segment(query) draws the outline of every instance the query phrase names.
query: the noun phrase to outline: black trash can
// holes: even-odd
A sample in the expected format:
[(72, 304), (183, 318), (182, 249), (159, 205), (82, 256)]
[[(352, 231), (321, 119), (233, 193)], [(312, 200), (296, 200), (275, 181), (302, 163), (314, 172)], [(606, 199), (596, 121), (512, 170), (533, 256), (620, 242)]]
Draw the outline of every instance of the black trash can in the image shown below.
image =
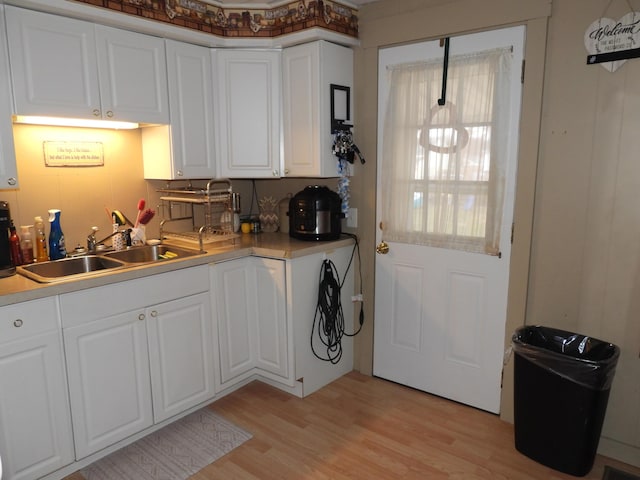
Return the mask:
[(611, 386), (620, 352), (617, 346), (591, 337), (556, 329), (539, 326), (525, 326), (513, 333), (512, 344), (515, 355), (514, 386), (515, 445), (517, 450), (535, 461), (562, 472), (577, 476), (584, 476), (592, 469), (604, 420)]

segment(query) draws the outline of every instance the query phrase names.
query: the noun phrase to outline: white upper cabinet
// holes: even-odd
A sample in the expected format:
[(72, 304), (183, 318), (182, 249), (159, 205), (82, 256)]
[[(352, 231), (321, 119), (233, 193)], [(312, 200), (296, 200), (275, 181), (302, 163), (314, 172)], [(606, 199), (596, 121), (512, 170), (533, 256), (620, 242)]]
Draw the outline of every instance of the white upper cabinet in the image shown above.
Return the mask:
[[(18, 187), (17, 174), (17, 167), (14, 147), (12, 125), (11, 119), (12, 111), (11, 83), (8, 59), (8, 54), (6, 42), (4, 35), (0, 35), (0, 189), (12, 189)], [(0, 4), (0, 24), (4, 25), (4, 6)]]
[(170, 40), (166, 40), (166, 49), (170, 110), (170, 126), (144, 128), (142, 133), (143, 143), (144, 177), (148, 179), (210, 178), (217, 178), (216, 149), (214, 119), (213, 86), (210, 48)]
[(59, 16), (7, 6), (7, 28), (16, 113), (23, 115), (38, 115), (130, 121), (145, 123), (168, 123), (169, 119), (165, 54), (163, 39)]
[(334, 101), (336, 117), (344, 117), (348, 109), (350, 119), (347, 123), (353, 123), (353, 53), (351, 49), (325, 41), (317, 41), (284, 49), (282, 54), (283, 62), (283, 124), (284, 146), (284, 176), (293, 177), (337, 177), (337, 159), (332, 152), (333, 140), (331, 128), (331, 84), (338, 87)]
[(164, 39), (109, 27), (96, 25), (96, 40), (101, 99), (103, 115), (110, 119), (146, 123), (165, 124), (169, 123), (169, 106), (167, 80), (167, 71)]
[(93, 24), (52, 15), (6, 6), (7, 30), (16, 109), (16, 113), (26, 115), (54, 115), (70, 117), (93, 117), (95, 109), (101, 117), (101, 109)]
[(281, 177), (281, 52), (272, 50), (246, 50), (231, 49), (212, 51), (217, 83), (216, 87), (218, 94), (217, 122), (219, 134), (219, 172), (222, 177), (239, 178)]

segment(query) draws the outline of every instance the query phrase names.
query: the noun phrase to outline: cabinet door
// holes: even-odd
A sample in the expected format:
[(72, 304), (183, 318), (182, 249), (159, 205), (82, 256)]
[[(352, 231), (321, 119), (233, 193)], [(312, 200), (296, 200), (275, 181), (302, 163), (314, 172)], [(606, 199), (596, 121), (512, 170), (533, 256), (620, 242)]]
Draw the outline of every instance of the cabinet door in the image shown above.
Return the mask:
[(251, 289), (247, 296), (249, 302), (256, 302), (256, 314), (254, 327), (255, 331), (254, 337), (255, 341), (254, 353), (256, 366), (264, 372), (268, 372), (287, 379), (289, 370), (288, 363), (288, 339), (285, 289), (285, 274), (284, 261), (265, 258), (251, 257), (249, 278), (252, 278)]
[(130, 121), (144, 123), (169, 124), (169, 113), (166, 63), (164, 43), (163, 39), (151, 36), (104, 26), (95, 25), (101, 100), (104, 118), (122, 121)]
[(77, 459), (82, 458), (143, 429), (152, 424), (152, 413), (146, 326), (144, 311), (130, 311), (64, 330), (64, 337), (76, 452)]
[(217, 311), (218, 329), (218, 343), (220, 359), (220, 386), (225, 387), (229, 385), (231, 380), (239, 381), (247, 376), (255, 366), (252, 348), (252, 320), (255, 316), (255, 303), (248, 300), (247, 293), (250, 289), (250, 272), (248, 268), (249, 257), (225, 262), (213, 265), (213, 283), (212, 290), (215, 296), (214, 304)]
[(285, 269), (284, 262), (280, 260), (251, 257), (214, 264), (214, 283), (212, 290), (215, 294), (215, 302), (217, 313), (221, 380), (220, 386), (224, 388), (254, 373), (258, 373), (280, 381), (286, 380), (293, 369), (289, 366), (289, 340), (286, 309)]
[(154, 419), (156, 423), (166, 419), (202, 402), (212, 399), (214, 395), (214, 369), (212, 323), (209, 294), (204, 293), (161, 304), (147, 309), (148, 327), (148, 338), (153, 397)]
[[(13, 189), (18, 188), (17, 175), (17, 167), (15, 155), (11, 117), (12, 112), (13, 114), (11, 91), (11, 83), (8, 59), (8, 53), (5, 36), (0, 35), (0, 189)], [(4, 26), (4, 6), (0, 4), (0, 23)]]
[(283, 68), (283, 124), (284, 150), (284, 164), (286, 176), (317, 176), (320, 172), (320, 114), (319, 107), (320, 99), (319, 50), (316, 44), (311, 43), (284, 49), (282, 54)]
[(53, 15), (6, 6), (7, 30), (16, 113), (22, 115), (40, 115), (85, 118), (101, 117), (101, 112), (97, 61), (96, 63), (94, 25), (90, 23)]
[[(0, 345), (0, 454), (2, 458), (5, 479), (22, 480), (39, 478), (72, 462), (74, 458), (70, 416), (61, 339), (57, 325), (55, 330), (24, 338)], [(4, 307), (1, 314), (3, 322), (42, 322), (42, 317), (30, 317), (29, 309), (20, 304), (20, 312), (10, 313)]]
[(217, 178), (216, 148), (214, 122), (213, 90), (210, 48), (198, 46), (170, 40), (166, 40), (167, 67), (171, 124), (167, 127), (144, 128), (143, 136), (144, 177), (155, 179), (204, 178)]
[(214, 67), (217, 71), (218, 110), (219, 114), (218, 122), (220, 147), (219, 163), (220, 173), (223, 177), (237, 178), (280, 177), (281, 116), (280, 99), (281, 94), (280, 51), (249, 51), (233, 49), (214, 51)]
[[(324, 41), (317, 41), (284, 49), (282, 54), (283, 60), (283, 110), (284, 164), (285, 175), (295, 177), (337, 177), (337, 157), (332, 153), (333, 139), (331, 128), (331, 84), (349, 88), (350, 93), (348, 109), (350, 114), (349, 123), (353, 123), (353, 54), (352, 49)], [(336, 105), (337, 110), (344, 112), (346, 105)]]

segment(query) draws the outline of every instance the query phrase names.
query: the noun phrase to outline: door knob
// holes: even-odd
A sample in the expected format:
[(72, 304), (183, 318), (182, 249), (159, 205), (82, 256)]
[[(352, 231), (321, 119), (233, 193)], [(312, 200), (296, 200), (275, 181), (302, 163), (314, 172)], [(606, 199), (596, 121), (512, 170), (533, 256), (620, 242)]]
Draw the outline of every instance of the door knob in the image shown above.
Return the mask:
[(389, 246), (386, 242), (382, 241), (376, 246), (376, 252), (379, 254), (387, 254), (389, 251)]

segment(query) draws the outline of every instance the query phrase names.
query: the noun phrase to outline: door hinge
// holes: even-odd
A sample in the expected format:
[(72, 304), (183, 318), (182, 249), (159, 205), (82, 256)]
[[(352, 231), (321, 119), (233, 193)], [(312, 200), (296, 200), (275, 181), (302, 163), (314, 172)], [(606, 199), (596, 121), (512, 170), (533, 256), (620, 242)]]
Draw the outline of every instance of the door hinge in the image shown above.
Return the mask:
[(510, 237), (511, 244), (513, 244), (514, 238), (514, 234), (515, 224), (513, 221), (511, 228), (511, 239)]
[(523, 58), (521, 68), (521, 83), (524, 84), (525, 68), (525, 61)]

